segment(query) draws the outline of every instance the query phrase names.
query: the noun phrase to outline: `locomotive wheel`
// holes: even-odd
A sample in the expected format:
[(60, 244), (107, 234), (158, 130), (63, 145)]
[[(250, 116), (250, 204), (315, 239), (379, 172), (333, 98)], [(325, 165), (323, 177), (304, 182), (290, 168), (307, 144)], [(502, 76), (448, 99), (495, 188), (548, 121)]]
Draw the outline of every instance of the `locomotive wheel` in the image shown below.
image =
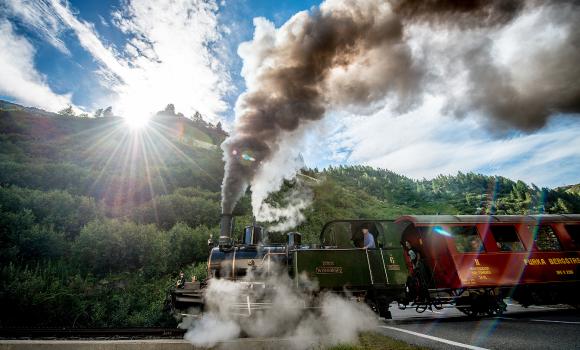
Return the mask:
[(379, 305), (373, 300), (372, 299), (368, 299), (364, 301), (370, 309), (378, 316), (380, 315)]
[(497, 315), (501, 315), (506, 311), (507, 307), (507, 305), (502, 301), (504, 300), (497, 300), (496, 302), (491, 305), (490, 306), (488, 313), (490, 316)]
[(417, 313), (421, 313), (425, 312), (428, 307), (428, 305), (426, 304), (418, 304), (416, 307), (416, 311)]
[(456, 308), (460, 311), (469, 317), (474, 317), (476, 316), (476, 312), (470, 307), (463, 307), (459, 308)]

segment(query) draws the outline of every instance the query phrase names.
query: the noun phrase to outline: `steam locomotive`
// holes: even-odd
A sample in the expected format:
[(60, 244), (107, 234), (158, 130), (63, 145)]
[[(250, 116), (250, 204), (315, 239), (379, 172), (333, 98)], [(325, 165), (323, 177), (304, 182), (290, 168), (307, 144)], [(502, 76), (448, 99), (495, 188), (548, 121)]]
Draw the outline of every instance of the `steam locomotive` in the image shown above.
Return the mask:
[[(245, 284), (251, 290), (258, 286), (264, 290), (269, 288), (266, 276), (273, 274), (287, 274), (295, 283), (295, 288), (309, 288), (303, 281), (316, 281), (317, 288), (310, 293), (329, 292), (338, 293), (365, 303), (382, 317), (391, 318), (389, 307), (395, 301), (401, 309), (412, 307), (419, 313), (431, 308), (455, 307), (467, 315), (500, 314), (506, 309), (505, 298), (509, 297), (525, 306), (564, 303), (579, 307), (580, 267), (580, 214), (559, 215), (508, 216), (504, 215), (470, 215), (402, 216), (395, 220), (335, 220), (324, 225), (318, 244), (302, 245), (300, 232), (289, 232), (285, 244), (268, 243), (265, 229), (256, 225), (246, 226), (238, 243), (232, 237), (233, 219), (231, 215), (222, 215), (220, 236), (217, 246), (211, 248), (208, 264), (208, 281), (186, 283), (183, 288), (176, 288), (172, 294), (172, 303), (177, 310), (193, 306), (204, 310), (204, 289), (210, 279), (225, 279)], [(248, 293), (242, 301), (233, 305), (239, 313), (249, 315), (268, 304)], [(368, 228), (376, 243), (376, 249), (361, 249), (362, 227)]]

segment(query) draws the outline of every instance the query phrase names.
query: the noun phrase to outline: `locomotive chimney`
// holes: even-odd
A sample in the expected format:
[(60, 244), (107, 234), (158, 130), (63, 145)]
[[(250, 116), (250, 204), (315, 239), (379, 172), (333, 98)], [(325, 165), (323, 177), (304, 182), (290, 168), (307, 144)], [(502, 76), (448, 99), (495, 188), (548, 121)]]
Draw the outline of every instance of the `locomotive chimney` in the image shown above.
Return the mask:
[(232, 242), (233, 220), (233, 214), (228, 214), (222, 213), (220, 223), (220, 235), (218, 243), (220, 250), (230, 250), (232, 246)]
[(230, 237), (232, 236), (233, 224), (233, 215), (231, 214), (223, 214), (221, 215), (220, 228), (220, 237), (224, 237), (225, 236)]

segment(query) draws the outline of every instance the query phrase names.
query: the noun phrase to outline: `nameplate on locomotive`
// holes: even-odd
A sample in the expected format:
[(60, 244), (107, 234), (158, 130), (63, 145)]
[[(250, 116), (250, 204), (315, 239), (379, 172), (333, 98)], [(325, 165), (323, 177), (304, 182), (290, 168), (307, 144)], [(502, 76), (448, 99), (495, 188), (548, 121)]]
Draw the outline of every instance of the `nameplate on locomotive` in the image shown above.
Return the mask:
[(335, 266), (335, 263), (332, 261), (323, 261), (321, 266), (316, 267), (315, 272), (316, 270), (316, 274), (342, 274), (344, 269), (340, 266)]

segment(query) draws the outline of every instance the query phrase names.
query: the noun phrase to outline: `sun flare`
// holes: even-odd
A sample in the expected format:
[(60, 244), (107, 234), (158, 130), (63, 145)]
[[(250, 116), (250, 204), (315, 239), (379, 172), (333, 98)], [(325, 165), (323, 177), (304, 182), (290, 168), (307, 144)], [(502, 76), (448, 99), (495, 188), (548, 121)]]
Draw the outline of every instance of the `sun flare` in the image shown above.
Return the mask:
[(149, 121), (150, 118), (145, 117), (133, 116), (127, 116), (129, 117), (124, 117), (124, 121), (125, 123), (130, 129), (135, 130), (143, 129), (144, 127), (148, 125)]

